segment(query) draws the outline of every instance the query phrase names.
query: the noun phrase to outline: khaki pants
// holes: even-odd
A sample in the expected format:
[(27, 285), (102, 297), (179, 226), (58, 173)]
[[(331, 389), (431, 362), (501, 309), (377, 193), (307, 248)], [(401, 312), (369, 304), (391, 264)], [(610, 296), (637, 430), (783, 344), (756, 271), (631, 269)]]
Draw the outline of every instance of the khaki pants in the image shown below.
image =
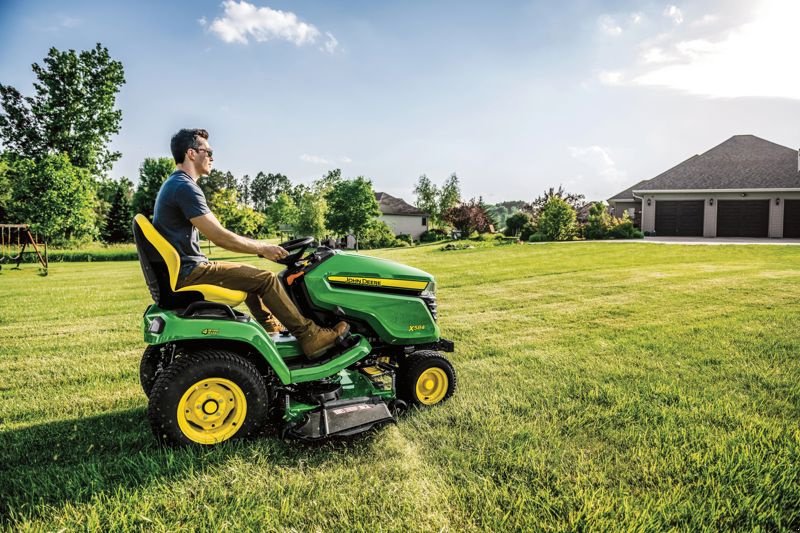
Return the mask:
[(255, 320), (262, 324), (271, 318), (271, 313), (298, 339), (311, 333), (314, 323), (301, 314), (286, 292), (275, 274), (249, 265), (222, 261), (198, 264), (185, 279), (178, 279), (177, 288), (181, 288), (189, 285), (206, 284), (247, 292), (246, 304)]

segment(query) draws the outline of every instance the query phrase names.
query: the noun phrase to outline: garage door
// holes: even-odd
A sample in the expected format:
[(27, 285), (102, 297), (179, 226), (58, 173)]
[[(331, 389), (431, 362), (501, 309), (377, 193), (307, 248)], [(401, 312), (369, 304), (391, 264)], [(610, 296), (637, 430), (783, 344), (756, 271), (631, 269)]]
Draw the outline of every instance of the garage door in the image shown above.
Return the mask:
[(784, 200), (784, 222), (783, 237), (788, 238), (800, 238), (800, 200)]
[(717, 236), (724, 237), (768, 237), (769, 211), (769, 200), (730, 200), (718, 202), (717, 225)]
[(657, 201), (656, 206), (655, 229), (657, 236), (703, 236), (703, 228), (704, 200), (695, 201)]

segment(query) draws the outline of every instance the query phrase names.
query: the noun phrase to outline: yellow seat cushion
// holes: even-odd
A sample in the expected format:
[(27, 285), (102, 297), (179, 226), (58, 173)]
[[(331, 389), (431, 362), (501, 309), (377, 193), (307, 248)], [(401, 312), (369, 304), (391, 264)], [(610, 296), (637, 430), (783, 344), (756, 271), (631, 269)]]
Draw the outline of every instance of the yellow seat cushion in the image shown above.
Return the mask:
[(141, 229), (144, 236), (151, 243), (161, 256), (168, 268), (170, 288), (174, 292), (182, 292), (193, 291), (200, 292), (205, 300), (228, 305), (232, 307), (239, 305), (245, 300), (247, 293), (245, 292), (207, 284), (192, 285), (176, 289), (177, 280), (180, 267), (180, 256), (174, 248), (156, 229), (144, 215), (137, 214), (134, 219)]

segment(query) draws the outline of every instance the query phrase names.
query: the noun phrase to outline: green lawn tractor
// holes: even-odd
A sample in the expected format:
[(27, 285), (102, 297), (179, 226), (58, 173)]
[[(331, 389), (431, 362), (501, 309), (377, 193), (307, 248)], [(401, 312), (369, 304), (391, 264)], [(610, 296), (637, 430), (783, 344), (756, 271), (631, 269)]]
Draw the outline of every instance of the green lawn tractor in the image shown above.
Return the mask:
[(149, 398), (148, 417), (157, 439), (168, 444), (210, 444), (256, 435), (272, 424), (282, 437), (313, 441), (336, 436), (351, 436), (396, 420), (397, 416), (411, 406), (424, 407), (436, 405), (453, 395), (456, 385), (455, 369), (441, 352), (453, 352), (453, 343), (439, 337), (434, 277), (420, 270), (390, 261), (321, 247), (310, 248), (313, 238), (296, 239), (281, 245), (291, 253), (282, 263), (287, 267), (277, 275), (284, 287), (304, 315), (327, 327), (344, 319), (352, 331), (319, 359), (307, 360), (294, 337), (285, 332), (270, 335), (249, 316), (235, 309), (247, 294), (206, 284), (175, 289), (181, 259), (175, 250), (142, 214), (135, 217), (133, 226), (137, 250), (146, 281), (155, 303), (145, 310), (143, 318), (145, 349), (140, 368), (141, 385)]

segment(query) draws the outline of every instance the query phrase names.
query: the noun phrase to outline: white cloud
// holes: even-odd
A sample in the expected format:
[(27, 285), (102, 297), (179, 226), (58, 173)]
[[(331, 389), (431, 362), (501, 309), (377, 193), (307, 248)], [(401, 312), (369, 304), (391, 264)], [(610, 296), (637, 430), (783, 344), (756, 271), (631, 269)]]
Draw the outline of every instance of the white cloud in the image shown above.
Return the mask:
[[(263, 42), (273, 40), (282, 40), (290, 42), (297, 46), (312, 45), (322, 40), (322, 33), (314, 25), (301, 21), (294, 13), (285, 11), (275, 10), (268, 7), (258, 7), (243, 0), (225, 0), (223, 4), (224, 12), (222, 17), (214, 19), (208, 27), (210, 31), (227, 43), (236, 43), (247, 44), (251, 39), (257, 42)], [(328, 32), (321, 49), (333, 53), (336, 49), (338, 42), (332, 34)], [(201, 18), (200, 24), (205, 26), (205, 18)]]
[(642, 22), (644, 18), (643, 14), (639, 12), (634, 13), (630, 14), (629, 19), (632, 24), (638, 24)]
[(706, 26), (714, 23), (720, 18), (716, 15), (712, 14), (707, 14), (700, 18), (701, 19), (696, 20), (691, 23), (694, 26)]
[(677, 6), (673, 5), (669, 5), (664, 9), (663, 15), (669, 18), (676, 24), (680, 25), (683, 21), (683, 15), (681, 10)]
[(610, 188), (616, 188), (621, 187), (626, 183), (627, 177), (627, 173), (619, 169), (606, 148), (596, 145), (592, 145), (585, 147), (568, 147), (569, 152), (571, 157), (579, 161), (592, 170), (597, 178), (601, 182), (587, 188), (606, 190)]
[(605, 34), (611, 36), (617, 36), (621, 34), (623, 30), (611, 16), (607, 15), (603, 15), (598, 18), (598, 25), (601, 31)]
[(303, 154), (299, 158), (304, 161), (315, 164), (331, 164), (331, 161), (321, 157), (315, 155)]
[(672, 31), (655, 35), (637, 45), (639, 49), (636, 62), (624, 68), (601, 72), (597, 77), (600, 82), (609, 85), (632, 85), (667, 88), (701, 96), (716, 97), (766, 97), (800, 99), (800, 69), (794, 68), (796, 50), (800, 48), (800, 33), (796, 28), (796, 21), (800, 19), (800, 3), (796, 0), (762, 0), (754, 8), (747, 21), (721, 27), (721, 19), (712, 14), (701, 18), (702, 24), (688, 24), (674, 27)]
[(200, 25), (204, 27), (207, 25), (207, 21), (206, 17), (202, 16), (204, 17), (199, 18), (197, 21)]

